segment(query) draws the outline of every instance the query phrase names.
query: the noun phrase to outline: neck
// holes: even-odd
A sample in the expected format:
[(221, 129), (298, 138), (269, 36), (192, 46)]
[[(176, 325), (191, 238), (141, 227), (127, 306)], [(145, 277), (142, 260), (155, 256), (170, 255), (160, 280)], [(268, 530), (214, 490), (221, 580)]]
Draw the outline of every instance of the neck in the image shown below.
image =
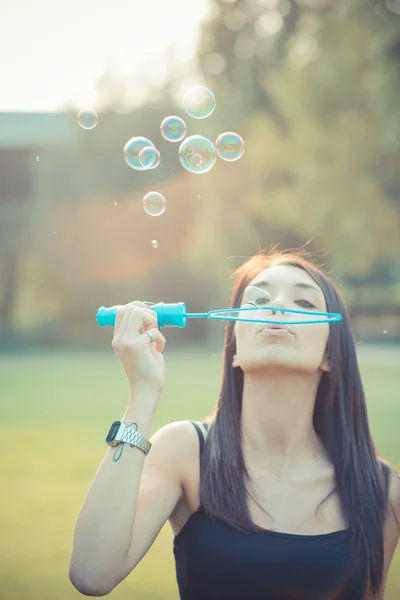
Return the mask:
[(325, 450), (313, 427), (313, 413), (320, 374), (289, 373), (286, 371), (284, 377), (279, 373), (245, 373), (242, 402), (241, 423), (244, 456), (251, 468), (267, 470), (281, 476), (306, 464), (327, 461)]

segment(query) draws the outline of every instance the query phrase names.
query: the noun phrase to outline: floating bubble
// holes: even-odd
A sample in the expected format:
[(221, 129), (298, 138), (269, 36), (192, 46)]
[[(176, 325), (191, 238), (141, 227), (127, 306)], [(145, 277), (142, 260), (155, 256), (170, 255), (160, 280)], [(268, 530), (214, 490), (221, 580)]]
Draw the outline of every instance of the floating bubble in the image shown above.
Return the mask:
[(98, 123), (98, 116), (96, 112), (92, 109), (83, 109), (78, 113), (77, 118), (78, 123), (81, 128), (88, 130), (93, 129)]
[(245, 290), (243, 296), (242, 302), (242, 306), (249, 305), (260, 308), (267, 305), (271, 303), (271, 296), (269, 292), (265, 290), (254, 285), (249, 285)]
[(256, 308), (261, 310), (267, 306), (270, 306), (272, 301), (271, 296), (268, 291), (257, 287), (252, 284), (245, 289), (241, 303), (241, 307), (224, 312), (224, 316), (232, 317), (250, 321), (257, 321), (261, 318), (266, 318), (265, 314), (261, 316), (258, 310), (240, 310), (240, 308), (244, 308), (248, 309), (252, 308)]
[(166, 207), (166, 200), (164, 196), (157, 192), (154, 191), (147, 193), (143, 199), (143, 206), (146, 213), (151, 216), (160, 216), (165, 211)]
[(145, 146), (139, 153), (138, 158), (141, 165), (147, 169), (152, 169), (157, 167), (160, 163), (161, 158), (160, 153), (157, 148), (150, 146)]
[(142, 149), (148, 147), (155, 147), (152, 141), (144, 137), (137, 136), (130, 139), (125, 145), (123, 150), (124, 154), (125, 161), (128, 165), (130, 167), (136, 170), (142, 171), (148, 168), (142, 165), (139, 159), (139, 154)]
[(215, 143), (216, 151), (219, 157), (226, 161), (235, 161), (241, 158), (244, 152), (244, 141), (241, 136), (233, 132), (227, 132), (220, 134)]
[(157, 240), (152, 240), (152, 247), (156, 249), (159, 247), (159, 244)]
[(179, 159), (183, 167), (190, 172), (200, 174), (210, 171), (216, 161), (216, 150), (212, 141), (205, 137), (198, 135), (187, 137), (181, 144), (179, 150)]
[(208, 117), (214, 111), (216, 104), (215, 97), (211, 90), (203, 86), (195, 86), (186, 93), (183, 100), (185, 111), (194, 118), (201, 119)]
[(180, 141), (185, 137), (187, 128), (184, 120), (179, 117), (175, 116), (170, 116), (165, 118), (162, 122), (160, 126), (161, 133), (164, 138), (168, 141), (172, 142), (176, 142)]
[[(245, 289), (241, 304), (241, 308), (257, 308), (261, 310), (265, 307), (271, 304), (271, 296), (268, 291), (265, 290), (252, 285), (250, 285)], [(259, 314), (258, 310), (249, 310), (243, 311), (239, 308), (224, 312), (224, 315), (232, 318), (239, 318), (243, 320), (256, 321), (267, 317)]]

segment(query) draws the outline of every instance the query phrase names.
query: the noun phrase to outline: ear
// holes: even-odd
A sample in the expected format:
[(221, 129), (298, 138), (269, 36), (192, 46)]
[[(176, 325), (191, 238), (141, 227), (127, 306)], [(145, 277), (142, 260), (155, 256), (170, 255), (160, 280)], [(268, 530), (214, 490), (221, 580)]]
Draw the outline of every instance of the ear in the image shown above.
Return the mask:
[(330, 372), (331, 370), (331, 362), (326, 353), (325, 354), (319, 368), (323, 371), (326, 372)]
[(233, 368), (235, 368), (240, 367), (240, 366), (236, 353), (233, 357), (232, 364)]

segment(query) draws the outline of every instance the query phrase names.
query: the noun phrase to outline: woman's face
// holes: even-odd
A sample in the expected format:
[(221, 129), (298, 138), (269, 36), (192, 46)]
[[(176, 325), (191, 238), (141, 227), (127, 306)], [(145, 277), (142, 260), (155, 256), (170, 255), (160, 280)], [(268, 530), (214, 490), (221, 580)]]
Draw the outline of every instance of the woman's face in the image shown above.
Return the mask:
[[(310, 373), (320, 370), (325, 371), (331, 370), (325, 354), (329, 333), (329, 323), (312, 323), (293, 325), (289, 322), (320, 318), (312, 315), (266, 310), (241, 312), (239, 316), (250, 320), (246, 322), (236, 321), (234, 328), (234, 335), (236, 339), (236, 353), (233, 363), (234, 368), (239, 366), (246, 372), (254, 372), (273, 367), (293, 369)], [(268, 292), (258, 306), (267, 306), (308, 311), (327, 312), (327, 307), (323, 293), (319, 286), (303, 269), (287, 265), (268, 267), (250, 282), (243, 295), (241, 306), (252, 307), (255, 300), (254, 289), (248, 286), (255, 286)], [(268, 324), (252, 321), (256, 318), (284, 322), (289, 329), (283, 332), (278, 330), (262, 330)]]

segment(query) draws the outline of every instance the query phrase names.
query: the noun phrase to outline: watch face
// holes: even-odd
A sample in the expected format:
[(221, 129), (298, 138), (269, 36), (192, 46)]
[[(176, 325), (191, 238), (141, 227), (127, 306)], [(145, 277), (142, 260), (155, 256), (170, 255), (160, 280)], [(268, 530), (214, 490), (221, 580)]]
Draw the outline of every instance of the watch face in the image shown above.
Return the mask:
[(121, 422), (122, 421), (115, 421), (111, 426), (106, 438), (106, 442), (109, 443), (113, 442), (120, 426)]

